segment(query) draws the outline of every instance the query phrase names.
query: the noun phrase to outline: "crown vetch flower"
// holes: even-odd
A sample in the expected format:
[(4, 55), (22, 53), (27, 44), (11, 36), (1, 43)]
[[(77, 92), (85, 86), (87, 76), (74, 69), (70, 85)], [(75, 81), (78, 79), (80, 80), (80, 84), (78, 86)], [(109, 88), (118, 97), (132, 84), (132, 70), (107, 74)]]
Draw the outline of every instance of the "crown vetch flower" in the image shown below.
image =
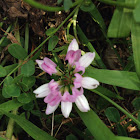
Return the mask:
[(81, 51), (79, 50), (73, 51), (75, 50), (71, 50), (68, 52), (67, 53), (65, 60), (68, 60), (69, 64), (71, 65), (75, 64), (73, 63), (76, 62), (80, 59), (81, 55)]
[(81, 67), (82, 66), (85, 68), (89, 66), (91, 64), (95, 57), (95, 52), (91, 53), (92, 52), (89, 52), (85, 54), (79, 59), (79, 63)]
[(56, 67), (57, 65), (50, 59), (46, 57), (45, 56), (44, 60), (36, 60), (36, 61), (41, 69), (46, 72), (50, 75), (57, 73)]
[(44, 84), (38, 88), (35, 90), (34, 89), (34, 93), (35, 93), (37, 98), (46, 97), (50, 92), (50, 90), (48, 84)]
[(85, 54), (78, 60), (80, 61), (75, 62), (75, 67), (76, 65), (75, 72), (83, 71), (81, 72), (83, 72), (82, 75), (85, 71), (85, 67), (86, 68), (91, 64), (95, 57), (95, 53), (93, 52), (94, 53), (89, 52)]
[(82, 88), (90, 89), (94, 89), (98, 87), (99, 83), (96, 79), (89, 77), (83, 77), (78, 73), (76, 73), (75, 76), (76, 78), (74, 80), (74, 86), (77, 88), (84, 87)]
[(89, 104), (85, 96), (83, 95), (81, 95), (77, 97), (75, 102), (76, 104), (76, 105), (81, 112), (86, 112), (90, 110)]
[[(93, 89), (97, 87), (100, 83), (98, 81), (90, 77), (84, 77), (81, 75), (85, 72), (85, 68), (89, 66), (92, 62), (95, 56), (95, 53), (93, 53), (89, 52), (82, 56), (81, 55), (81, 50), (80, 50), (77, 42), (76, 39), (73, 39), (68, 48), (68, 49), (65, 60), (68, 60), (68, 65), (66, 65), (66, 67), (64, 71), (64, 74), (59, 77), (57, 83), (53, 78), (50, 82), (39, 87), (35, 90), (33, 91), (36, 95), (37, 98), (40, 98), (45, 97), (43, 102), (47, 103), (46, 113), (47, 115), (53, 113), (58, 107), (61, 103), (61, 109), (62, 113), (65, 118), (69, 117), (69, 115), (72, 109), (72, 105), (75, 101), (76, 106), (78, 107), (80, 111), (85, 112), (89, 111), (90, 109), (89, 104), (86, 98), (83, 93), (84, 93), (83, 87), (84, 88), (89, 89)], [(50, 59), (46, 57), (42, 60), (36, 60), (36, 61), (41, 69), (49, 74), (49, 75), (61, 73), (57, 70), (57, 65)], [(78, 73), (78, 72), (82, 71), (82, 74)]]
[(79, 60), (81, 56), (81, 50), (79, 50), (79, 47), (77, 42), (76, 39), (73, 39), (68, 48), (68, 49), (65, 60), (68, 60), (69, 64), (72, 65), (74, 64), (74, 62), (80, 61)]
[(72, 50), (74, 51), (79, 50), (79, 46), (76, 40), (77, 39), (73, 39), (69, 45), (67, 52), (70, 52), (68, 51)]

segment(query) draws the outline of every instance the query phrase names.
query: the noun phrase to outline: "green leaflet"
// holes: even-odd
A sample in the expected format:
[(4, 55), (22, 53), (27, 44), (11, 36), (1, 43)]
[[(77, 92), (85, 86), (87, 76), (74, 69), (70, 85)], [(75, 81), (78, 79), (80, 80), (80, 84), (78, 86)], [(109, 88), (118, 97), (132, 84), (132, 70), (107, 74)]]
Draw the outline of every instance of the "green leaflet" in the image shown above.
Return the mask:
[(13, 82), (13, 78), (11, 76), (7, 76), (5, 80), (4, 85), (2, 89), (2, 95), (6, 98), (14, 97), (18, 97), (19, 96), (21, 91), (20, 92), (20, 87), (14, 83)]
[(34, 60), (29, 60), (28, 62), (24, 64), (21, 68), (21, 74), (23, 74), (23, 75), (28, 77), (34, 74), (35, 70), (35, 65), (33, 61)]
[[(126, 130), (121, 124), (117, 124), (117, 132), (119, 136), (127, 136), (127, 134)], [(123, 138), (122, 137), (122, 139), (123, 139)]]
[(136, 110), (140, 110), (140, 97), (135, 98), (132, 102), (133, 106), (135, 109)]
[(64, 0), (63, 4), (64, 6), (64, 10), (67, 11), (69, 10), (73, 3), (72, 4), (72, 0)]
[(7, 75), (7, 73), (6, 69), (2, 66), (0, 64), (0, 77), (3, 77)]
[(105, 110), (105, 114), (109, 120), (116, 123), (120, 121), (120, 115), (117, 109), (113, 107), (109, 107)]
[(27, 56), (27, 53), (23, 47), (15, 43), (14, 43), (12, 44), (8, 47), (8, 49), (9, 53), (14, 57), (18, 59), (24, 60)]
[(8, 74), (19, 65), (16, 63), (14, 64), (12, 64), (4, 67), (7, 73)]
[(48, 51), (52, 51), (56, 46), (59, 40), (59, 38), (55, 35), (53, 36), (49, 39), (48, 46)]

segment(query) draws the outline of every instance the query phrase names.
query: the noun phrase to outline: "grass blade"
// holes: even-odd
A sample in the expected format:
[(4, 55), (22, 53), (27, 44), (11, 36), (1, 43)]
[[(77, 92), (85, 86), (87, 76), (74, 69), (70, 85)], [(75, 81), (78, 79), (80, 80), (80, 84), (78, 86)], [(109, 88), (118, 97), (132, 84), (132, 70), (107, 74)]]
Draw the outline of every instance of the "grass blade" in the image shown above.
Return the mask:
[(21, 116), (16, 115), (9, 113), (6, 112), (2, 110), (0, 110), (0, 112), (11, 118), (22, 128), (33, 138), (36, 140), (48, 140), (46, 139), (50, 140), (54, 140), (56, 139), (52, 137), (48, 134), (36, 126), (32, 123)]
[(110, 130), (100, 119), (92, 109), (90, 111), (86, 112), (80, 112), (75, 106), (76, 110), (87, 127), (88, 129), (94, 137), (97, 140), (115, 140), (115, 136)]
[(140, 34), (140, 24), (135, 22), (134, 21), (131, 29), (132, 44), (133, 52), (134, 60), (136, 71), (137, 74), (140, 79), (140, 38), (139, 40)]
[(100, 82), (111, 85), (113, 85), (129, 89), (138, 90), (140, 90), (140, 82), (138, 77), (136, 73), (134, 72), (123, 71), (111, 70), (100, 69), (96, 69), (92, 67), (88, 67), (90, 68), (87, 68), (85, 73), (84, 76), (88, 76), (96, 79)]

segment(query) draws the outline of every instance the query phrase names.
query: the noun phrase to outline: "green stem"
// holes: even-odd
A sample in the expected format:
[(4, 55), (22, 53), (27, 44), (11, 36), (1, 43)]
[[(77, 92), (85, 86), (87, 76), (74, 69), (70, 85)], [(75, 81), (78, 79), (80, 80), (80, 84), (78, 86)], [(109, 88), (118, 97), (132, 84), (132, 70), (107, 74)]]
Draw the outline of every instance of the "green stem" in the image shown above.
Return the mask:
[[(69, 37), (69, 31), (71, 26), (73, 22), (73, 20), (72, 20), (68, 23), (67, 27), (67, 31), (66, 34), (67, 32), (67, 37)], [(69, 40), (69, 38), (66, 39)]]
[(30, 24), (26, 23), (25, 32), (25, 49), (28, 54), (29, 39), (29, 25)]
[[(7, 139), (11, 139), (13, 134), (14, 124), (14, 120), (11, 118), (10, 117), (8, 124), (6, 133), (6, 137)], [(17, 109), (15, 110), (13, 110), (12, 113), (16, 115), (17, 113)]]
[(67, 15), (69, 16), (60, 24), (56, 30), (57, 32), (65, 22), (72, 16), (79, 7), (78, 5), (70, 14), (71, 15)]
[(19, 26), (18, 21), (18, 17), (15, 22), (15, 26), (14, 24), (15, 28), (14, 35), (16, 39), (19, 43), (21, 45), (20, 39)]
[(42, 4), (33, 0), (24, 0), (24, 2), (25, 2), (36, 8), (47, 11), (52, 12), (59, 11), (63, 10), (63, 7), (52, 7), (45, 5)]
[[(60, 11), (64, 10), (64, 7), (53, 7), (45, 5), (42, 4), (33, 0), (24, 0), (24, 2), (25, 2), (36, 8), (47, 11), (52, 12)], [(73, 3), (72, 7), (76, 6), (77, 5), (83, 1), (84, 0), (77, 0), (77, 1)]]
[(131, 4), (129, 3), (120, 2), (116, 1), (108, 0), (97, 0), (99, 1), (107, 4), (112, 5), (118, 6), (126, 8), (133, 9), (136, 7), (136, 4), (132, 3)]
[(77, 34), (76, 25), (77, 17), (79, 9), (79, 7), (75, 12), (73, 18), (73, 29), (74, 35), (77, 41), (79, 42)]
[(97, 91), (94, 91), (94, 92), (105, 99), (112, 104), (126, 115), (130, 118), (138, 125), (140, 125), (140, 121), (139, 121), (133, 116), (128, 112), (116, 103), (109, 98)]
[[(0, 27), (2, 27), (4, 23), (5, 22), (0, 22)], [(1, 20), (3, 21), (7, 19), (7, 17), (5, 17)]]
[[(5, 33), (4, 34), (4, 35), (0, 40), (0, 44), (2, 44), (2, 43), (6, 37), (4, 36), (6, 35), (8, 35), (6, 34), (11, 30), (12, 26), (11, 24), (7, 29)], [(7, 32), (7, 33), (6, 33), (6, 32)]]

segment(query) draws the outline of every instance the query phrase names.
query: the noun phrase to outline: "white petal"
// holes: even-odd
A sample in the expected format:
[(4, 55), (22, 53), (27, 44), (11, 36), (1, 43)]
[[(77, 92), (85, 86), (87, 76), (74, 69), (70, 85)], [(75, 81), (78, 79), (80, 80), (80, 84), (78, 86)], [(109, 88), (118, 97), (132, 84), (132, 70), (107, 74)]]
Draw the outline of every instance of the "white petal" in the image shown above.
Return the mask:
[(71, 50), (74, 50), (75, 51), (79, 49), (79, 46), (76, 40), (77, 39), (73, 39), (69, 45), (68, 50), (67, 52)]
[(80, 66), (82, 66), (86, 68), (87, 67), (91, 64), (95, 57), (95, 52), (91, 53), (92, 52), (89, 52), (85, 54), (79, 59)]
[(90, 109), (89, 104), (85, 96), (83, 95), (79, 95), (81, 96), (78, 96), (75, 102), (78, 108), (81, 112), (88, 112)]
[(56, 106), (50, 106), (52, 105), (47, 104), (47, 108), (45, 113), (48, 115), (54, 112), (57, 108), (59, 104), (54, 105)]
[(70, 113), (72, 109), (72, 102), (61, 102), (61, 109), (62, 113), (65, 118), (68, 118)]
[(90, 77), (84, 77), (83, 76), (82, 81), (81, 83), (83, 88), (90, 89), (94, 89), (98, 87), (99, 86), (99, 82), (95, 79)]
[(36, 62), (40, 68), (41, 69), (43, 70), (41, 65), (44, 63), (44, 60), (36, 60)]
[(36, 90), (33, 91), (33, 93), (35, 93), (37, 98), (46, 97), (50, 92), (48, 85), (48, 83), (46, 84), (44, 84), (36, 89)]

